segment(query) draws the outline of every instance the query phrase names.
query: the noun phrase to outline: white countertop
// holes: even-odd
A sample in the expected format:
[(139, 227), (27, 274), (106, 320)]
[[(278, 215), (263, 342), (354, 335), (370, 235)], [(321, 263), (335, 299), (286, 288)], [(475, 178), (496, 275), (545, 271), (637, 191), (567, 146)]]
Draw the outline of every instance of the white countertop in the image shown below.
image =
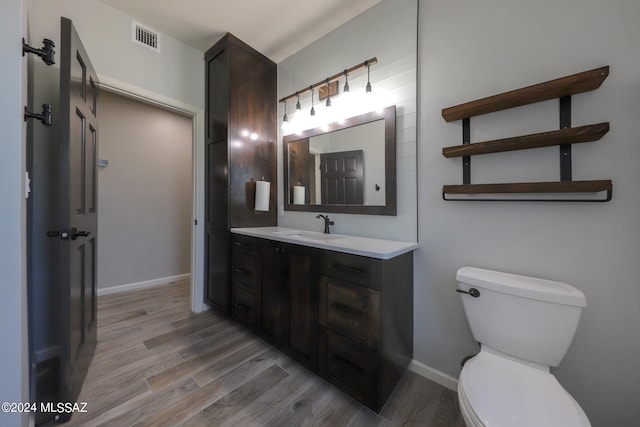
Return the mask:
[(231, 228), (232, 233), (255, 237), (335, 251), (381, 259), (390, 259), (418, 248), (417, 242), (406, 242), (363, 237), (335, 234), (325, 234), (318, 232), (280, 227), (251, 227), (247, 228)]

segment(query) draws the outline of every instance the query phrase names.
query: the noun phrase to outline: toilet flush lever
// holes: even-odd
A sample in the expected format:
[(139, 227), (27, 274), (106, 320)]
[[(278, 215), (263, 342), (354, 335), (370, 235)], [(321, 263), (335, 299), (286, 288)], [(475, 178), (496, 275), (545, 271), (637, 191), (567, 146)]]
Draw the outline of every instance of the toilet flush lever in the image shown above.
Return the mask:
[(471, 288), (467, 291), (460, 289), (456, 289), (456, 292), (461, 293), (468, 294), (475, 298), (479, 297), (480, 295), (480, 293), (478, 289), (474, 288)]

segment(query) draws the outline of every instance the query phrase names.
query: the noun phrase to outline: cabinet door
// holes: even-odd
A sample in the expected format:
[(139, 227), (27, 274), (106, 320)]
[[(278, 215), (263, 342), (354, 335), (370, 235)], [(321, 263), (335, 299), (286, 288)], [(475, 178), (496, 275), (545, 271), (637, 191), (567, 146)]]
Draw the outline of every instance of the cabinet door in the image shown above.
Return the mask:
[(254, 332), (258, 332), (260, 323), (260, 308), (259, 295), (253, 294), (245, 291), (241, 288), (234, 287), (232, 293), (232, 318)]
[(226, 46), (219, 46), (211, 56), (206, 59), (206, 91), (207, 95), (206, 132), (205, 138), (209, 141), (227, 141), (228, 129), (229, 101), (230, 86), (229, 65), (229, 53)]
[(228, 229), (228, 172), (227, 145), (226, 141), (221, 141), (208, 144), (206, 156), (206, 217), (207, 227), (215, 229)]
[(205, 225), (205, 260), (206, 300), (228, 314), (230, 301), (229, 290), (229, 235), (227, 227), (227, 169), (226, 165), (227, 157), (226, 142), (208, 143), (206, 156)]
[(276, 244), (267, 243), (262, 246), (262, 316), (261, 328), (266, 338), (281, 346), (286, 346), (289, 332), (289, 283), (286, 265), (286, 252), (284, 248)]
[(318, 252), (301, 249), (288, 252), (290, 289), (291, 295), (290, 348), (299, 361), (313, 370), (317, 370), (318, 356), (318, 285), (317, 280), (319, 266), (317, 262), (319, 258)]
[(320, 277), (319, 305), (320, 309), (319, 322), (322, 326), (335, 330), (350, 338), (363, 343), (377, 350), (380, 342), (380, 322), (381, 302), (380, 291), (357, 285), (327, 276)]
[(333, 384), (344, 390), (357, 400), (363, 403), (377, 412), (380, 410), (379, 389), (380, 364), (379, 353), (363, 345), (350, 340), (339, 334), (323, 329), (321, 334), (320, 357), (320, 374)]
[[(234, 247), (232, 255), (231, 270), (232, 283), (234, 287), (240, 287), (244, 289), (244, 291), (254, 294), (259, 293), (260, 279), (260, 255), (248, 253), (238, 250)], [(234, 245), (240, 243), (234, 241)]]
[(229, 234), (227, 231), (213, 230), (208, 230), (206, 238), (206, 295), (207, 300), (226, 314), (229, 313), (230, 298), (229, 291), (230, 287), (229, 276)]

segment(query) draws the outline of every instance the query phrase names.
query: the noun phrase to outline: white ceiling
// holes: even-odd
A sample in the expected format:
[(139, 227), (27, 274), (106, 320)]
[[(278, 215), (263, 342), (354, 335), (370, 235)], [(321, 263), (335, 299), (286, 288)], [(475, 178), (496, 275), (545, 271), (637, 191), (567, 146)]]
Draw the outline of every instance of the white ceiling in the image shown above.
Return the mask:
[(189, 0), (100, 0), (134, 18), (142, 24), (162, 33), (167, 34), (203, 52), (226, 33), (230, 32), (274, 61), (279, 62), (380, 2), (380, 0)]

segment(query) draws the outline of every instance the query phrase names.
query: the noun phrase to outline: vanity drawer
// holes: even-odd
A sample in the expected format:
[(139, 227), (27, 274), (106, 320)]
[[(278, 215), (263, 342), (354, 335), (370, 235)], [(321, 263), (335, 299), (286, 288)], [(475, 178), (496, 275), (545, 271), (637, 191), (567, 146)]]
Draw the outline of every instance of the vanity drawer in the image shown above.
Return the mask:
[(320, 282), (320, 311), (319, 322), (323, 326), (341, 333), (376, 350), (379, 346), (380, 328), (380, 291), (365, 287), (345, 282), (341, 280), (322, 275)]
[(256, 295), (246, 292), (241, 289), (234, 287), (232, 290), (232, 306), (231, 310), (232, 314), (232, 318), (243, 324), (248, 328), (257, 332), (259, 325), (260, 316), (259, 309), (260, 305)]
[(323, 329), (321, 337), (320, 350), (320, 374), (330, 382), (352, 395), (356, 399), (375, 410), (379, 410), (378, 405), (379, 361), (378, 353), (360, 344), (354, 342), (340, 335)]
[(232, 252), (240, 251), (252, 255), (257, 255), (259, 248), (259, 241), (252, 237), (235, 234), (234, 233), (232, 241)]
[(335, 252), (325, 251), (323, 255), (323, 272), (325, 275), (381, 290), (381, 260), (355, 255)]
[(232, 278), (233, 286), (240, 286), (247, 291), (254, 293), (256, 292), (259, 284), (260, 271), (259, 256), (239, 251), (234, 249), (232, 256)]

